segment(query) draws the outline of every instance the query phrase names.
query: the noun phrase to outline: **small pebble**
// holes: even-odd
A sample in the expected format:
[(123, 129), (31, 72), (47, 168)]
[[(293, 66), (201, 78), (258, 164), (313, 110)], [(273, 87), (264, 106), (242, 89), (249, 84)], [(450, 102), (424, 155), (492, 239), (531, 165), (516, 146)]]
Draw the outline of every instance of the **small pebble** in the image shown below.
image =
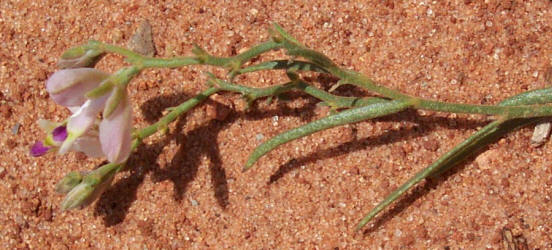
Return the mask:
[(274, 126), (278, 126), (278, 122), (279, 118), (277, 115), (272, 117), (273, 125)]
[(12, 134), (15, 134), (13, 135), (17, 134), (21, 124), (20, 123), (16, 123), (12, 128), (11, 130)]
[(550, 134), (551, 127), (551, 123), (549, 122), (545, 122), (536, 125), (531, 139), (531, 145), (534, 147), (538, 147), (543, 145), (546, 141)]
[(127, 46), (133, 51), (146, 56), (152, 56), (156, 53), (153, 41), (152, 33), (152, 29), (151, 25), (148, 20), (143, 20), (136, 32), (132, 36), (128, 42)]

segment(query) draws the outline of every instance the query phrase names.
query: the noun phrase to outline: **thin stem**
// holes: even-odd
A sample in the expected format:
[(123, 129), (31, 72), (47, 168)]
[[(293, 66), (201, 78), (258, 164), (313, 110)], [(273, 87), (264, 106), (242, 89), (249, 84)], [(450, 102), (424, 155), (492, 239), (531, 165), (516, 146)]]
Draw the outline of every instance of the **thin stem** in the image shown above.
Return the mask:
[(429, 176), (444, 172), (454, 166), (458, 164), (467, 157), (477, 152), (504, 134), (524, 125), (535, 122), (538, 119), (514, 119), (516, 120), (500, 121), (495, 121), (486, 126), (458, 145), (435, 162), (418, 173), (390, 194), (367, 214), (363, 218), (356, 227), (356, 230), (359, 230), (371, 220), (379, 213), (408, 190), (421, 181)]
[[(181, 115), (199, 104), (211, 95), (220, 91), (236, 92), (248, 96), (249, 100), (253, 101), (259, 98), (277, 95), (295, 89), (302, 90), (311, 95), (325, 102), (329, 105), (335, 108), (342, 108), (359, 107), (369, 105), (375, 105), (370, 108), (358, 109), (321, 119), (325, 126), (336, 126), (345, 123), (353, 122), (357, 119), (368, 119), (371, 117), (384, 115), (390, 112), (398, 112), (397, 109), (401, 110), (407, 107), (403, 104), (396, 103), (392, 104), (386, 104), (391, 102), (384, 99), (371, 97), (367, 98), (344, 97), (333, 95), (309, 85), (302, 81), (291, 82), (284, 84), (263, 88), (254, 88), (228, 82), (215, 78), (210, 78), (209, 83), (217, 87), (212, 87), (206, 90), (175, 107), (171, 108), (170, 112), (155, 123), (138, 131), (134, 135), (134, 139), (131, 149), (135, 150), (145, 137), (146, 138), (161, 130), (166, 129), (168, 125), (174, 121)], [(318, 127), (315, 123), (312, 127)], [(318, 131), (323, 128), (319, 127)]]
[(148, 57), (118, 46), (107, 44), (97, 41), (91, 41), (83, 47), (90, 49), (113, 53), (126, 57), (127, 61), (132, 64), (141, 69), (154, 67), (163, 68), (174, 68), (198, 64), (215, 66), (232, 67), (240, 66), (246, 61), (268, 51), (281, 47), (281, 45), (271, 41), (260, 44), (244, 52), (232, 57), (218, 57), (210, 55), (206, 52), (197, 47), (194, 51), (197, 55), (193, 57), (186, 57), (168, 58), (170, 59)]
[(94, 170), (94, 172), (96, 175), (101, 177), (106, 176), (114, 171), (119, 171), (120, 169), (124, 164), (118, 163), (108, 163)]
[(274, 39), (279, 41), (286, 50), (289, 55), (302, 57), (310, 61), (320, 67), (328, 71), (329, 73), (338, 77), (344, 82), (356, 85), (380, 94), (385, 97), (397, 100), (401, 100), (413, 104), (412, 108), (455, 113), (463, 113), (497, 115), (507, 119), (520, 118), (540, 117), (552, 115), (552, 104), (548, 104), (527, 106), (506, 106), (482, 105), (468, 104), (450, 103), (431, 100), (411, 96), (389, 88), (375, 84), (371, 79), (357, 72), (342, 69), (324, 55), (314, 50), (305, 47), (299, 43), (279, 26), (275, 24), (275, 30), (281, 35)]
[[(390, 194), (380, 203), (367, 214), (357, 225), (356, 230), (360, 229), (384, 209), (401, 196), (408, 190), (424, 179), (430, 176), (437, 176), (459, 163), (466, 158), (491, 143), (501, 136), (519, 127), (540, 121), (540, 118), (525, 118), (527, 119), (500, 120), (492, 122), (477, 132), (445, 154), (432, 164), (419, 172), (413, 177)], [(500, 106), (527, 105), (540, 104), (550, 102), (552, 89), (542, 89), (525, 92), (509, 98), (498, 104)]]
[(270, 61), (264, 62), (254, 65), (249, 66), (238, 70), (237, 73), (240, 74), (247, 73), (264, 70), (269, 70), (286, 69), (295, 68), (300, 71), (312, 71), (322, 73), (328, 73), (326, 70), (316, 65), (309, 62), (304, 61), (292, 60), (274, 60)]
[(135, 132), (134, 139), (132, 146), (132, 150), (136, 149), (143, 139), (153, 134), (161, 129), (165, 129), (168, 125), (170, 123), (177, 119), (180, 115), (188, 111), (203, 101), (211, 95), (219, 91), (219, 89), (212, 87), (191, 98), (183, 103), (173, 108), (172, 108), (170, 112), (155, 123), (147, 127), (142, 129), (136, 133)]
[(237, 92), (243, 94), (247, 99), (249, 103), (261, 97), (275, 96), (282, 93), (296, 89), (296, 90), (300, 90), (322, 101), (334, 109), (358, 107), (381, 102), (387, 101), (389, 100), (375, 97), (367, 97), (363, 98), (355, 97), (346, 97), (334, 95), (313, 86), (301, 80), (293, 81), (283, 84), (262, 88), (255, 88), (232, 83), (213, 77), (209, 80), (211, 84), (215, 85), (222, 90), (232, 92)]

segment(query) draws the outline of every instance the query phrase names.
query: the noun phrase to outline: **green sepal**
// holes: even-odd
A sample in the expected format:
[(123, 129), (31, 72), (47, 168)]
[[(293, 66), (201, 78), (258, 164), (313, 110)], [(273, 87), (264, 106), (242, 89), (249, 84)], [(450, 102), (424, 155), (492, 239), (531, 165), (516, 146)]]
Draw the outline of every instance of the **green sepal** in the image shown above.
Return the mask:
[(89, 99), (95, 99), (105, 95), (106, 94), (113, 90), (114, 85), (113, 81), (109, 78), (107, 79), (97, 87), (89, 91), (85, 94), (85, 97)]
[(86, 48), (86, 45), (81, 45), (83, 46), (79, 46), (67, 49), (61, 56), (62, 59), (72, 59), (80, 57), (84, 55), (89, 49)]
[(83, 179), (83, 176), (81, 172), (73, 171), (64, 176), (60, 182), (56, 185), (55, 190), (58, 193), (65, 194), (72, 190), (76, 185), (80, 184)]
[(118, 86), (117, 86), (107, 101), (102, 114), (104, 119), (109, 117), (118, 106), (125, 97), (126, 99), (126, 91), (124, 87)]

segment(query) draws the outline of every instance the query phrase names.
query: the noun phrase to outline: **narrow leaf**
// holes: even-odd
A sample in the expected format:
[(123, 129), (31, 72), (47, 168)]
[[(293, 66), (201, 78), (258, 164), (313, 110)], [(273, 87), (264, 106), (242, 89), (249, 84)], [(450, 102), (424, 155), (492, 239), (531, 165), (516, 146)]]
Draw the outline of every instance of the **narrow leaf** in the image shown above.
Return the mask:
[(278, 146), (288, 142), (311, 134), (315, 132), (342, 125), (356, 122), (364, 120), (383, 116), (401, 111), (407, 108), (410, 104), (400, 101), (385, 101), (361, 107), (350, 109), (312, 122), (302, 126), (280, 134), (261, 144), (250, 156), (243, 170), (249, 169), (258, 159)]

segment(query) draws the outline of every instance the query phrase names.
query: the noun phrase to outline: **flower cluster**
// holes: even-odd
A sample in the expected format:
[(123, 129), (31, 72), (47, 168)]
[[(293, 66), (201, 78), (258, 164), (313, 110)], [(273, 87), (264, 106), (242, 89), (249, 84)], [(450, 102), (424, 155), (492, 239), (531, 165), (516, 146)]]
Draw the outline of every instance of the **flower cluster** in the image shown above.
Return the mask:
[[(54, 102), (71, 110), (72, 114), (65, 122), (61, 123), (40, 120), (39, 125), (46, 133), (46, 138), (42, 141), (36, 142), (31, 149), (31, 155), (40, 156), (51, 151), (56, 151), (61, 154), (70, 151), (80, 151), (92, 157), (98, 157), (105, 156), (110, 162), (119, 163), (125, 162), (130, 154), (130, 148), (132, 137), (132, 113), (125, 87), (113, 83), (110, 75), (97, 69), (83, 67), (71, 68), (71, 66), (87, 66), (83, 61), (93, 62), (89, 57), (91, 53), (87, 52), (82, 56), (75, 59), (62, 59), (63, 66), (67, 68), (55, 72), (46, 82), (46, 89)], [(102, 110), (104, 116), (100, 120), (99, 115)], [(92, 97), (91, 93), (96, 93)]]
[(38, 157), (50, 152), (57, 152), (61, 154), (71, 151), (83, 152), (90, 157), (106, 157), (109, 163), (87, 174), (72, 172), (62, 179), (56, 188), (57, 192), (67, 194), (62, 204), (62, 210), (86, 206), (95, 200), (110, 184), (114, 175), (122, 164), (128, 159), (131, 151), (132, 129), (132, 115), (131, 108), (127, 94), (125, 78), (121, 81), (120, 75), (121, 71), (112, 75), (90, 67), (94, 65), (102, 54), (100, 51), (78, 48), (69, 50), (62, 57), (58, 64), (61, 69), (50, 76), (46, 83), (46, 89), (53, 101), (69, 109), (72, 115), (63, 122), (54, 122), (42, 119), (38, 121), (40, 128), (45, 131), (46, 135), (42, 141), (37, 141), (31, 148), (30, 152), (32, 156)]
[[(70, 151), (81, 151), (92, 157), (106, 156), (109, 161), (115, 163), (122, 163), (128, 158), (130, 151), (132, 126), (131, 122), (132, 116), (130, 104), (124, 87), (114, 86), (110, 81), (110, 75), (99, 70), (91, 68), (73, 68), (57, 71), (47, 80), (46, 88), (51, 98), (58, 104), (66, 107), (73, 113), (64, 123), (57, 123), (41, 120), (39, 122), (40, 127), (47, 133), (46, 140), (37, 142), (31, 149), (31, 154), (36, 157), (51, 151), (57, 151), (61, 154)], [(87, 97), (87, 93), (100, 88), (104, 92), (93, 98)], [(100, 111), (104, 111), (103, 118), (99, 118)]]

